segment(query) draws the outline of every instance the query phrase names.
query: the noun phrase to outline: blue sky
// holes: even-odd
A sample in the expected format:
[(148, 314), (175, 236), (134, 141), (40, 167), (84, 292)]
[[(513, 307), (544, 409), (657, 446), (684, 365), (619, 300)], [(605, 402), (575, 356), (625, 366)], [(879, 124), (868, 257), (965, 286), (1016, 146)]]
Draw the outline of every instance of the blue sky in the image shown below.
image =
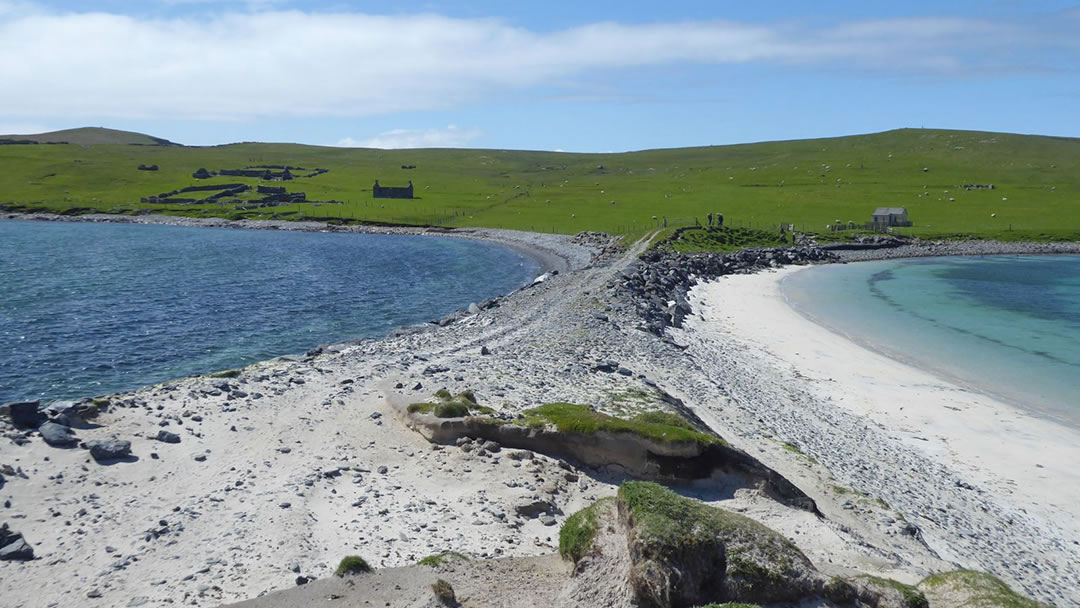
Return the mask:
[(126, 2), (0, 0), (0, 133), (24, 133), (89, 125), (135, 130), (189, 144), (267, 141), (382, 147), (438, 146), (564, 150), (596, 152), (831, 136), (919, 126), (1080, 136), (1080, 5), (1068, 2), (963, 1), (951, 2), (595, 2), (331, 2), (168, 0)]

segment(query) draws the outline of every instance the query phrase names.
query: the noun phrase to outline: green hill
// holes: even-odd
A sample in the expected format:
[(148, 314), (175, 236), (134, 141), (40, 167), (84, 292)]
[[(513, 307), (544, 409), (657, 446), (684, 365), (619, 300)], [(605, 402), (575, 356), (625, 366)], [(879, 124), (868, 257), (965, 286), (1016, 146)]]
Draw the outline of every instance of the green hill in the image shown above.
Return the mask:
[(62, 130), (39, 134), (23, 135), (0, 135), (0, 140), (28, 141), (45, 144), (65, 143), (79, 145), (119, 144), (126, 145), (179, 145), (167, 140), (139, 133), (98, 127), (79, 128)]
[[(317, 217), (356, 221), (449, 226), (484, 226), (571, 233), (590, 229), (633, 236), (668, 222), (669, 227), (705, 222), (706, 212), (723, 212), (728, 226), (775, 229), (781, 222), (809, 232), (825, 232), (827, 224), (867, 222), (877, 206), (906, 207), (915, 226), (898, 231), (926, 236), (965, 234), (995, 238), (1080, 240), (1080, 141), (1063, 138), (963, 131), (904, 129), (875, 134), (835, 138), (605, 154), (463, 149), (383, 150), (246, 143), (212, 147), (95, 145), (0, 146), (0, 203), (10, 209), (126, 213), (149, 211), (182, 215), (296, 219)], [(216, 183), (263, 183), (256, 177), (219, 176), (199, 181), (191, 176), (198, 169), (240, 169), (258, 164), (328, 169), (328, 173), (273, 184), (305, 192), (309, 201), (339, 201), (343, 204), (296, 204), (243, 210), (249, 204), (142, 204), (139, 199), (189, 186)], [(371, 189), (376, 178), (385, 186), (415, 184), (415, 200), (373, 199)], [(159, 165), (158, 171), (137, 171), (139, 164)], [(235, 197), (243, 201), (261, 196), (250, 192)]]

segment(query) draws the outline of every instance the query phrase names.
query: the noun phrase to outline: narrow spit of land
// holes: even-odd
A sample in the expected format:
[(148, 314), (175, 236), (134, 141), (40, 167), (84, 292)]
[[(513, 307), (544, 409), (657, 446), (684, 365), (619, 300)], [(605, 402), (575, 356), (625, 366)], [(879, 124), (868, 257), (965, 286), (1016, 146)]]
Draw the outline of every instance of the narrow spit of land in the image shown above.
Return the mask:
[[(533, 251), (560, 273), (482, 309), (457, 315), (443, 324), (402, 330), (384, 339), (327, 346), (307, 354), (257, 364), (223, 378), (187, 378), (108, 398), (101, 415), (75, 432), (80, 440), (117, 437), (131, 441), (132, 457), (103, 467), (81, 450), (51, 448), (32, 433), (26, 445), (0, 445), (6, 518), (34, 547), (39, 560), (0, 563), (0, 592), (12, 606), (66, 605), (109, 606), (167, 602), (212, 606), (294, 586), (298, 578), (329, 576), (342, 556), (361, 553), (377, 568), (409, 565), (432, 553), (455, 551), (486, 557), (550, 555), (565, 517), (599, 498), (612, 495), (622, 477), (617, 468), (593, 470), (568, 467), (542, 454), (523, 461), (472, 447), (433, 446), (394, 420), (390, 400), (422, 401), (443, 387), (453, 394), (470, 389), (483, 404), (509, 414), (550, 402), (586, 403), (616, 415), (666, 407), (676, 398), (728, 440), (793, 481), (815, 500), (824, 517), (784, 505), (755, 488), (696, 483), (681, 488), (682, 493), (756, 518), (789, 538), (827, 575), (866, 572), (910, 582), (958, 564), (992, 571), (1020, 590), (1062, 606), (1078, 606), (1077, 549), (1067, 531), (1050, 521), (1031, 526), (1011, 497), (957, 486), (965, 476), (908, 441), (807, 393), (805, 379), (752, 353), (733, 326), (728, 332), (676, 331), (668, 341), (644, 330), (637, 309), (620, 288), (624, 270), (636, 267), (644, 242), (618, 253), (597, 236), (569, 237), (503, 231), (476, 235)], [(927, 508), (942, 512), (928, 547), (912, 529)], [(553, 506), (551, 517), (530, 517), (518, 508), (542, 502)], [(821, 424), (801, 425), (808, 411), (821, 413)], [(163, 429), (180, 437), (178, 444), (156, 440)], [(1010, 524), (987, 525), (1005, 512), (1016, 515)], [(556, 572), (557, 566), (537, 564), (536, 572)]]

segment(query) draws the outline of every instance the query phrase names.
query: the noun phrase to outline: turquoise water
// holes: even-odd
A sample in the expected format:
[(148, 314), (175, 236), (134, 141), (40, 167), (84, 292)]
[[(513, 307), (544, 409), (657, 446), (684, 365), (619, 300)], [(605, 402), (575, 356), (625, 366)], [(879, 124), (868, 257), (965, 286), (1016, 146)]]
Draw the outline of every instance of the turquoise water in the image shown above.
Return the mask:
[(534, 261), (506, 248), (470, 240), (447, 238), (194, 228), (148, 225), (0, 221), (0, 402), (29, 398), (58, 399), (112, 393), (187, 375), (237, 367), (285, 354), (302, 352), (323, 343), (384, 335), (395, 327), (425, 322), (476, 302), (510, 292), (533, 279), (540, 270)]
[(867, 262), (826, 266), (791, 275), (781, 283), (784, 296), (795, 309), (819, 323), (883, 353), (1037, 413), (1074, 425), (1080, 425), (1080, 256), (985, 256), (928, 258)]

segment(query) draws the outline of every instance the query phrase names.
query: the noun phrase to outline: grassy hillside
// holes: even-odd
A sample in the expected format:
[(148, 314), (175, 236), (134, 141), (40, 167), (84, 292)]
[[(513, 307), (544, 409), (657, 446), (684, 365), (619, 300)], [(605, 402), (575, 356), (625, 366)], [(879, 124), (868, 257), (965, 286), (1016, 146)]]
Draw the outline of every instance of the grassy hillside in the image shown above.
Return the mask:
[[(328, 148), (287, 144), (238, 144), (206, 148), (110, 145), (0, 146), (0, 204), (24, 208), (132, 213), (144, 208), (169, 214), (288, 218), (319, 217), (361, 221), (450, 226), (485, 226), (568, 233), (594, 229), (633, 237), (661, 225), (665, 216), (670, 227), (704, 222), (707, 212), (723, 212), (728, 226), (773, 230), (781, 223), (792, 223), (800, 230), (817, 232), (836, 222), (866, 222), (877, 206), (906, 206), (915, 227), (898, 231), (926, 236), (966, 234), (988, 237), (1080, 240), (1080, 140), (978, 132), (904, 129), (877, 134), (837, 138), (606, 154), (487, 150), (384, 150)], [(139, 198), (191, 185), (237, 182), (260, 184), (257, 178), (216, 177), (205, 181), (191, 178), (195, 169), (236, 169), (265, 163), (329, 169), (328, 173), (286, 183), (290, 191), (306, 191), (309, 200), (339, 200), (341, 205), (294, 205), (239, 212), (231, 205), (143, 205)], [(416, 184), (416, 200), (378, 200), (370, 195), (375, 178), (383, 185)], [(964, 184), (994, 184), (994, 189), (964, 190)], [(137, 171), (139, 164), (159, 164), (159, 171)]]
[(176, 145), (166, 140), (139, 133), (98, 127), (83, 127), (85, 128), (68, 129), (39, 134), (25, 135), (0, 135), (0, 139), (29, 140), (41, 143), (67, 143), (77, 145), (92, 145), (107, 144), (130, 145)]

